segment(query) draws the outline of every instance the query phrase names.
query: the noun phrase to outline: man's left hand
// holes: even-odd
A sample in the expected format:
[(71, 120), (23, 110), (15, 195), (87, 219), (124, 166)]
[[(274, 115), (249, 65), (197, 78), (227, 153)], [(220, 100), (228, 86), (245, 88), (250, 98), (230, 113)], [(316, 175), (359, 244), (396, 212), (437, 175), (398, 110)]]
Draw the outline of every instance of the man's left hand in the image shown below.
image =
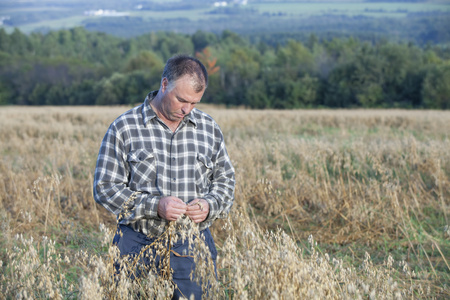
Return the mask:
[(187, 209), (185, 214), (195, 223), (199, 223), (205, 220), (207, 217), (209, 213), (209, 205), (207, 201), (203, 199), (194, 199), (193, 201), (188, 204)]

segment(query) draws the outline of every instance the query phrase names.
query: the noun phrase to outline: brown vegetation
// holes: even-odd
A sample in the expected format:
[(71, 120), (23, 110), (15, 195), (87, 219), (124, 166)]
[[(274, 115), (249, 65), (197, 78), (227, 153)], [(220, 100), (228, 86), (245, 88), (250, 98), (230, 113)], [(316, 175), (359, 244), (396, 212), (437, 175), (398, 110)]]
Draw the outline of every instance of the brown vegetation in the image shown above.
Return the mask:
[[(450, 189), (450, 113), (438, 111), (368, 110), (312, 110), (278, 111), (231, 110), (202, 106), (221, 126), (225, 134), (228, 150), (236, 169), (237, 185), (235, 205), (228, 220), (218, 221), (213, 227), (219, 252), (219, 285), (214, 287), (217, 299), (292, 299), (307, 298), (356, 299), (445, 298), (449, 296), (450, 271), (449, 264), (450, 248), (449, 209)], [(111, 121), (128, 108), (121, 107), (4, 107), (0, 111), (0, 214), (1, 218), (0, 247), (0, 298), (84, 298), (115, 297), (119, 299), (131, 298), (138, 293), (164, 298), (163, 292), (171, 289), (170, 280), (157, 281), (150, 275), (145, 282), (132, 283), (125, 278), (118, 284), (114, 284), (112, 261), (117, 254), (110, 244), (115, 227), (115, 218), (96, 204), (92, 197), (92, 176), (101, 139)], [(149, 282), (153, 282), (154, 291), (142, 290)]]

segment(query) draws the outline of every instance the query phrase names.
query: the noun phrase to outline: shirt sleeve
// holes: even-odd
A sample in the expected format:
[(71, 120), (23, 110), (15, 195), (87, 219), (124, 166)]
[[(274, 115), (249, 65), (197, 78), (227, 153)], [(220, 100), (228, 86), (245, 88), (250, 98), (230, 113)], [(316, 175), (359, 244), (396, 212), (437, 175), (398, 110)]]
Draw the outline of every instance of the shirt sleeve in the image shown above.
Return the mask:
[(108, 210), (116, 215), (119, 220), (126, 219), (135, 221), (144, 218), (151, 218), (160, 219), (157, 214), (157, 209), (160, 198), (159, 196), (152, 196), (147, 193), (131, 190), (128, 185), (129, 172), (129, 168), (126, 157), (127, 157), (123, 140), (113, 123), (109, 128), (102, 142), (99, 152), (94, 177), (94, 182), (93, 193), (95, 201), (103, 206)]
[(218, 218), (226, 218), (234, 202), (235, 178), (235, 172), (225, 146), (224, 139), (221, 131), (217, 125), (216, 130), (218, 138), (218, 150), (213, 160), (214, 163), (213, 168), (213, 173), (211, 177), (211, 183), (208, 194), (203, 197), (208, 202), (210, 211), (206, 221), (212, 221)]

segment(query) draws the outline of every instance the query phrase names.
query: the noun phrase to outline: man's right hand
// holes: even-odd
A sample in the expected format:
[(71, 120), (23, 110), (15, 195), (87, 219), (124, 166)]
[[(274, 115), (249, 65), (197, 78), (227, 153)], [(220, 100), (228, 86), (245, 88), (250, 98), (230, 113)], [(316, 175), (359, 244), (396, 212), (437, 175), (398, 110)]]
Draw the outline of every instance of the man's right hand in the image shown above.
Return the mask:
[(158, 205), (158, 216), (169, 221), (175, 221), (182, 215), (186, 213), (187, 205), (180, 199), (176, 197), (172, 196), (168, 196), (161, 198)]

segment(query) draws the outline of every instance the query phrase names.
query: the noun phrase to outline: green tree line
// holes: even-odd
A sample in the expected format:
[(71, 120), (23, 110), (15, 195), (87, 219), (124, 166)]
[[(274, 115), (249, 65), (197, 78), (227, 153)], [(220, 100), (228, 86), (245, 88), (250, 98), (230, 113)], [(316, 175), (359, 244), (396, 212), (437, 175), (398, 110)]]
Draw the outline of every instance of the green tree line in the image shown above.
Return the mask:
[(207, 49), (209, 57), (200, 58), (214, 60), (216, 73), (210, 75), (210, 85), (202, 102), (257, 108), (270, 108), (283, 109), (325, 107), (346, 108), (361, 107), (365, 108), (374, 107), (390, 108), (394, 107), (446, 109), (450, 108), (450, 48), (441, 45), (422, 47), (409, 43), (399, 43), (380, 40), (372, 43), (352, 38), (319, 39), (313, 34), (304, 42), (292, 39), (281, 45), (275, 45), (263, 41), (251, 42), (246, 38), (230, 31), (224, 31), (220, 34), (198, 31), (193, 34), (179, 34), (167, 32), (155, 32), (128, 39), (120, 38), (102, 33), (88, 31), (81, 28), (26, 35), (16, 29), (10, 35), (0, 28), (0, 105), (95, 105), (134, 104), (142, 101), (148, 92), (158, 88), (163, 67), (167, 58), (176, 53), (185, 53), (194, 55)]

